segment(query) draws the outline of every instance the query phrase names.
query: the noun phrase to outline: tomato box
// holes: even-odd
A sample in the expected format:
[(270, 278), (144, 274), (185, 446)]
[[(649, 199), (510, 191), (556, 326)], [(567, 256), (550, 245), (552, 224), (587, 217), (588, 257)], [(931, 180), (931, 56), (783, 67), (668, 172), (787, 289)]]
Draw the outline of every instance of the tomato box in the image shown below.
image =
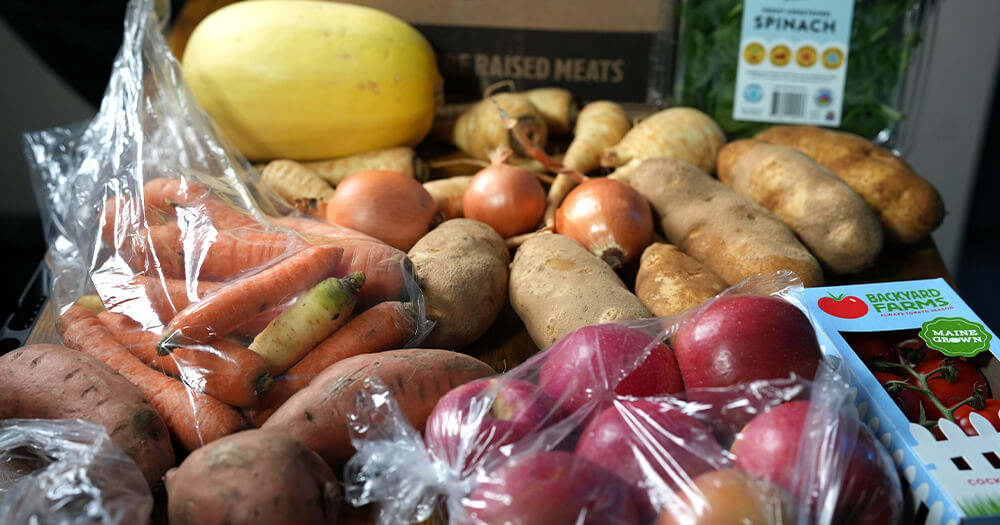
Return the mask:
[(936, 279), (860, 285), (807, 288), (801, 297), (820, 333), (827, 354), (843, 359), (849, 382), (856, 391), (857, 411), (890, 452), (912, 494), (915, 523), (953, 524), (996, 523), (1000, 514), (1000, 363), (996, 336), (943, 279)]

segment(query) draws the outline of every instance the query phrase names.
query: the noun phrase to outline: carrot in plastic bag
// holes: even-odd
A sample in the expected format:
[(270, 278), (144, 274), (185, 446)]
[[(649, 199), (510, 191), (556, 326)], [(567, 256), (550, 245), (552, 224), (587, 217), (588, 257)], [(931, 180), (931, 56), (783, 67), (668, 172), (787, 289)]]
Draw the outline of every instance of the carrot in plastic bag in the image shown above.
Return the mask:
[(257, 354), (242, 346), (224, 339), (217, 339), (199, 347), (176, 347), (170, 355), (159, 355), (157, 347), (160, 337), (155, 333), (143, 330), (138, 323), (124, 315), (101, 311), (97, 318), (112, 334), (118, 342), (146, 364), (172, 376), (180, 378), (188, 385), (226, 403), (237, 406), (247, 406), (257, 402), (258, 396), (270, 389), (272, 383), (268, 370), (268, 363)]
[(245, 428), (245, 421), (235, 409), (212, 397), (190, 388), (180, 381), (148, 367), (115, 340), (110, 331), (101, 323), (93, 312), (78, 306), (71, 306), (60, 318), (60, 327), (63, 343), (67, 346), (102, 360), (135, 385), (151, 403), (163, 419), (173, 435), (189, 450), (194, 450), (202, 445)]
[(409, 303), (391, 301), (380, 303), (356, 316), (318, 345), (297, 363), (276, 379), (272, 390), (262, 397), (259, 405), (249, 412), (253, 423), (259, 426), (292, 395), (305, 386), (318, 374), (327, 367), (343, 359), (356, 355), (400, 348), (417, 334), (418, 326), (415, 313)]
[(229, 334), (237, 327), (258, 314), (284, 302), (305, 289), (313, 286), (323, 279), (330, 276), (343, 254), (343, 248), (329, 245), (317, 245), (306, 248), (255, 274), (227, 284), (198, 303), (192, 304), (176, 315), (166, 327), (161, 346), (169, 347), (179, 343), (203, 342)]

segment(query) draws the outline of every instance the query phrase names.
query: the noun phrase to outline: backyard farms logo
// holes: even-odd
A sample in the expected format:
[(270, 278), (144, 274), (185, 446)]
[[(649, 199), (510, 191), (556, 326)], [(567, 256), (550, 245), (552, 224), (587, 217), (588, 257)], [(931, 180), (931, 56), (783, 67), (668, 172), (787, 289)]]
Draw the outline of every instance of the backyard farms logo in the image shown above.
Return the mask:
[(829, 294), (829, 296), (821, 298), (817, 301), (817, 306), (826, 313), (835, 317), (847, 319), (854, 319), (862, 317), (868, 313), (869, 307), (878, 313), (887, 313), (928, 310), (942, 308), (950, 305), (938, 289), (925, 289), (880, 293), (863, 294), (867, 301), (855, 296)]

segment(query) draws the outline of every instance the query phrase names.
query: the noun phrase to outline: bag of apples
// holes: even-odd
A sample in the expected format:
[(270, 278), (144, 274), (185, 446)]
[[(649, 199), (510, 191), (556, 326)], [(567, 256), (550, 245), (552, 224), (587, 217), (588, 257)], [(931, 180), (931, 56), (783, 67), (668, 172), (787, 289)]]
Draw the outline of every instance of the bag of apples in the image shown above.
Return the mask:
[(893, 462), (855, 413), (849, 389), (836, 372), (837, 361), (825, 360), (811, 322), (795, 303), (802, 286), (793, 273), (783, 272), (751, 279), (676, 317), (586, 326), (571, 333), (525, 363), (501, 375), (459, 386), (440, 399), (421, 434), (401, 414), (384, 386), (374, 383), (362, 393), (348, 421), (357, 453), (346, 466), (347, 499), (357, 506), (375, 502), (379, 523), (413, 523), (433, 517), (452, 524), (666, 524), (899, 523), (903, 521), (903, 495)]

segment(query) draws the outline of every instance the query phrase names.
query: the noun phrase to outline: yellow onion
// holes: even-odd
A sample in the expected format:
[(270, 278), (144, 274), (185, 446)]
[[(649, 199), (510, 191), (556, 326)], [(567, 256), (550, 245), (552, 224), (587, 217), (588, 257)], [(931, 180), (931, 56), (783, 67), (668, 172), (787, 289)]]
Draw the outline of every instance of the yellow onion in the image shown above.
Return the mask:
[(345, 179), (338, 186), (327, 206), (326, 219), (330, 222), (368, 234), (402, 251), (408, 251), (428, 230), (437, 212), (437, 206), (431, 195), (413, 178), (397, 172), (381, 170), (373, 170), (356, 173)]
[(546, 204), (546, 194), (535, 174), (523, 168), (499, 162), (495, 162), (476, 174), (465, 191), (462, 206), (464, 216), (487, 224), (505, 238), (532, 231), (538, 226), (543, 216)]
[(570, 192), (556, 212), (555, 231), (579, 242), (614, 268), (617, 269), (635, 260), (652, 241), (653, 225), (650, 207), (647, 200), (630, 186), (619, 181), (605, 178), (596, 178), (585, 181)]

